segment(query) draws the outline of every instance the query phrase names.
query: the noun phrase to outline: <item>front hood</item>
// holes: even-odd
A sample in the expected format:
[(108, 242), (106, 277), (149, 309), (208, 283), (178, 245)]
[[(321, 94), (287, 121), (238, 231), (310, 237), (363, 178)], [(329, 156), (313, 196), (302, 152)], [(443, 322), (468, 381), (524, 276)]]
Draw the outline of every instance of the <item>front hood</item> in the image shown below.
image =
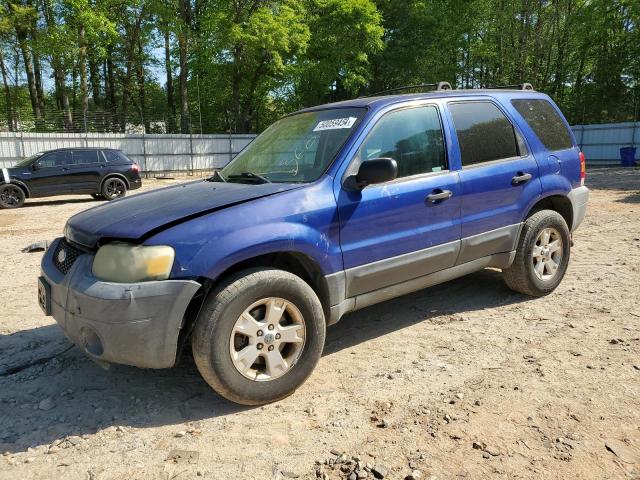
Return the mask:
[(257, 185), (206, 181), (202, 180), (173, 186), (140, 194), (94, 207), (70, 218), (65, 229), (65, 236), (73, 242), (93, 248), (101, 238), (140, 241), (166, 228), (199, 216), (227, 207), (248, 201), (299, 187), (297, 184), (266, 183)]

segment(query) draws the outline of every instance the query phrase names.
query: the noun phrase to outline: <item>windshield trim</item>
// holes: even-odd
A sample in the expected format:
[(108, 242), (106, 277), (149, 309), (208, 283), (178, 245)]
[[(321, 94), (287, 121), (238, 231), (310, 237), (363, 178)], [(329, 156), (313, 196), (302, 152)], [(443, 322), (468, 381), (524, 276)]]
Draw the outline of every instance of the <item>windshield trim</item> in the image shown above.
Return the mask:
[[(318, 176), (318, 177), (312, 180), (285, 180), (287, 181), (269, 180), (273, 183), (278, 184), (312, 184), (320, 181), (334, 165), (336, 161), (343, 153), (345, 149), (351, 142), (358, 133), (369, 113), (371, 107), (367, 106), (350, 107), (338, 106), (332, 106), (325, 108), (310, 110), (299, 110), (288, 114), (280, 118), (268, 126), (267, 129), (281, 120), (299, 115), (334, 110), (342, 110), (346, 109), (353, 110), (362, 110), (362, 113), (352, 127), (350, 132), (331, 159), (327, 163), (325, 167)], [(248, 144), (225, 166), (218, 170), (219, 173), (238, 158), (266, 129), (258, 135)]]

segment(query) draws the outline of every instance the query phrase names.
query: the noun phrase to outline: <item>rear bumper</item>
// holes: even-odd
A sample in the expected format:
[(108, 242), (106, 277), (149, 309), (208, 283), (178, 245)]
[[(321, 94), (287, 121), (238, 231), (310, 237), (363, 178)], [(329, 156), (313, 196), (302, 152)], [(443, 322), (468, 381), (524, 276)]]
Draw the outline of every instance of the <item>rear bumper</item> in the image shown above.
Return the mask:
[(130, 190), (134, 190), (140, 188), (142, 185), (142, 181), (141, 177), (137, 177), (139, 178), (129, 179), (129, 188)]
[(65, 276), (53, 262), (53, 256), (61, 239), (57, 239), (51, 245), (43, 257), (41, 268), (42, 276), (49, 286), (50, 312), (70, 340), (82, 348), (92, 357), (109, 362), (119, 363), (148, 368), (167, 368), (175, 365), (178, 337), (187, 307), (200, 286), (198, 282), (187, 280), (168, 280), (126, 284), (102, 282), (91, 274), (92, 256), (87, 254), (79, 255)]
[(589, 195), (589, 190), (585, 185), (577, 188), (572, 189), (568, 196), (572, 204), (573, 212), (573, 221), (571, 227), (572, 232), (577, 229), (584, 219), (586, 212)]

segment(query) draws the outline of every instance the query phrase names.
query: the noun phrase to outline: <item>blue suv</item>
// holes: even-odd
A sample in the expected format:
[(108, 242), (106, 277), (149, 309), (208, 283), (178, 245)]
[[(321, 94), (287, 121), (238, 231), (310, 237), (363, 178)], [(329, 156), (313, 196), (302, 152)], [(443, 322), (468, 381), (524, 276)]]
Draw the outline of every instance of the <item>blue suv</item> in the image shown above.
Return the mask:
[(287, 397), (310, 376), (322, 353), (326, 327), (337, 322), (346, 313), (488, 267), (502, 269), (507, 286), (525, 295), (539, 296), (551, 293), (563, 278), (569, 261), (572, 233), (584, 219), (588, 196), (583, 156), (564, 117), (549, 96), (527, 89), (449, 90), (363, 98), (305, 109), (290, 115), (270, 126), (228, 165), (209, 179), (182, 184), (97, 206), (69, 219), (62, 238), (55, 240), (43, 258), (38, 294), (42, 309), (57, 320), (70, 339), (95, 359), (150, 368), (173, 367), (182, 348), (190, 344), (197, 367), (206, 381), (225, 398), (244, 404), (261, 404)]

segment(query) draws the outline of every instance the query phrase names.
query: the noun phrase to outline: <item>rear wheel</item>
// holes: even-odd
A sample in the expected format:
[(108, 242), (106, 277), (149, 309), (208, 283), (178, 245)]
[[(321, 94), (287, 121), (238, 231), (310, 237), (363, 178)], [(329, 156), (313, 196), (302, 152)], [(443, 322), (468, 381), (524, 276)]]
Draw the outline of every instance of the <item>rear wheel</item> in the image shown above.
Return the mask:
[(127, 186), (125, 182), (121, 178), (117, 177), (112, 177), (106, 179), (103, 184), (102, 191), (102, 196), (107, 200), (113, 200), (125, 196), (127, 190)]
[(234, 402), (249, 405), (257, 405), (276, 401), (293, 393), (311, 374), (321, 355), (325, 338), (325, 322), (322, 307), (317, 296), (308, 284), (298, 277), (288, 272), (272, 269), (250, 269), (242, 272), (230, 279), (211, 293), (196, 321), (192, 342), (193, 355), (199, 371), (208, 384), (221, 395)]
[(14, 184), (5, 184), (0, 186), (0, 208), (8, 209), (17, 208), (21, 207), (24, 203), (26, 197), (24, 191), (18, 186)]
[(524, 294), (534, 296), (541, 296), (551, 293), (559, 284), (563, 278), (569, 263), (571, 238), (569, 229), (563, 217), (557, 212), (550, 210), (543, 210), (534, 214), (526, 220), (520, 236), (514, 261), (511, 266), (503, 271), (505, 281), (511, 289)]

